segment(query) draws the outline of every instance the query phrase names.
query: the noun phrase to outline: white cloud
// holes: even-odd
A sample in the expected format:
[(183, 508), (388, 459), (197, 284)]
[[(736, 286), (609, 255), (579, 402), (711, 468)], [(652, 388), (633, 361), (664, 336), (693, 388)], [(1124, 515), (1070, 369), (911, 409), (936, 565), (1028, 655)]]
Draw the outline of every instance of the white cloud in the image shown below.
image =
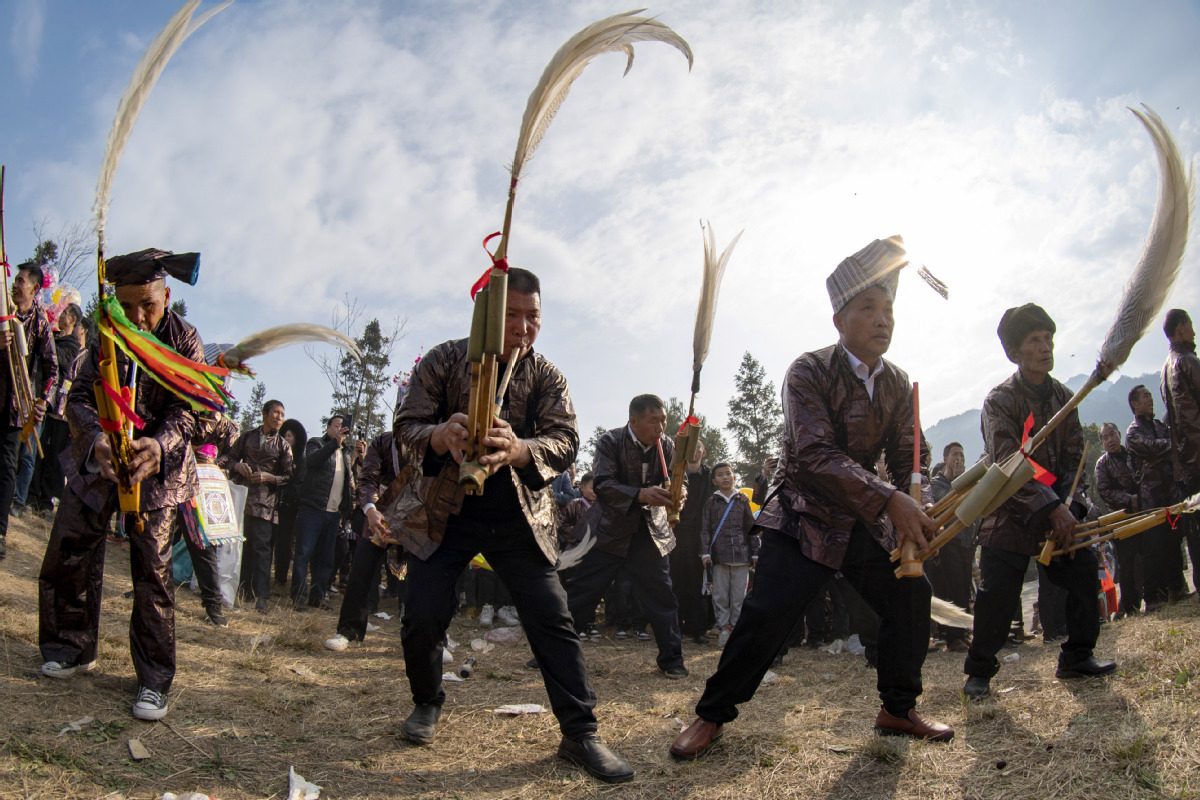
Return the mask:
[[(577, 83), (518, 190), (510, 256), (543, 277), (546, 324), (538, 346), (561, 366), (571, 383), (583, 430), (620, 424), (629, 397), (642, 391), (683, 395), (689, 384), (691, 330), (702, 254), (698, 219), (711, 219), (722, 242), (746, 228), (729, 267), (698, 409), (720, 422), (742, 351), (755, 353), (776, 383), (794, 356), (834, 340), (823, 280), (840, 259), (877, 237), (900, 233), (953, 292), (946, 304), (908, 274), (900, 293), (893, 358), (921, 383), (927, 423), (974, 405), (1009, 371), (993, 332), (1003, 308), (1034, 299), (1059, 320), (1060, 376), (1089, 370), (1148, 226), (1156, 193), (1157, 170), (1145, 133), (1124, 106), (1153, 97), (1113, 83), (1076, 91), (1079, 76), (1045, 57), (1053, 33), (1007, 16), (1007, 7), (820, 3), (791, 7), (696, 3), (669, 8), (659, 17), (690, 40), (697, 58), (691, 75), (679, 54), (660, 44), (643, 43), (628, 77), (618, 55), (598, 59)], [(395, 360), (398, 371), (418, 348), (467, 333), (469, 286), (488, 263), (478, 244), (502, 223), (509, 163), (525, 101), (547, 59), (571, 33), (610, 10), (598, 3), (522, 7), (293, 1), (234, 5), (186, 43), (151, 96), (116, 181), (108, 235), (113, 252), (154, 245), (205, 252), (201, 286), (180, 292), (206, 339), (224, 341), (294, 318), (323, 322), (346, 291), (385, 321), (400, 313), (410, 321)], [(76, 152), (43, 157), (36, 204), (67, 220), (85, 215), (103, 141), (120, 90), (154, 25), (138, 29), (106, 96), (91, 109)], [(327, 410), (315, 370), (297, 351), (256, 364), (270, 391), (308, 421)], [(1159, 108), (1189, 154), (1200, 143), (1193, 109)], [(1200, 293), (1193, 256), (1171, 303), (1196, 306)], [(1135, 350), (1129, 370), (1156, 368), (1163, 350), (1154, 336)]]
[(38, 52), (42, 41), (44, 18), (44, 0), (16, 0), (14, 7), (14, 17), (10, 35), (10, 47), (17, 71), (23, 83), (27, 85), (33, 80), (38, 70)]

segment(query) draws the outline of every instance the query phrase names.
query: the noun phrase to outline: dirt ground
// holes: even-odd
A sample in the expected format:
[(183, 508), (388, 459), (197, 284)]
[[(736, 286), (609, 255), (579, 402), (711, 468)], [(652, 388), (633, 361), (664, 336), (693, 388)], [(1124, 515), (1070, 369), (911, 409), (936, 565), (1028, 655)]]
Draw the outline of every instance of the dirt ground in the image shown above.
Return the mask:
[[(707, 758), (693, 763), (674, 762), (666, 752), (716, 665), (718, 648), (684, 643), (690, 679), (669, 682), (655, 671), (653, 642), (603, 640), (583, 645), (599, 702), (600, 734), (638, 770), (634, 783), (608, 787), (554, 757), (559, 735), (551, 714), (504, 717), (492, 713), (502, 703), (547, 703), (539, 674), (523, 667), (530, 654), (525, 643), (503, 644), (480, 656), (472, 678), (447, 685), (448, 698), (436, 744), (422, 749), (398, 738), (400, 723), (412, 707), (400, 651), (398, 620), (379, 620), (364, 645), (336, 654), (321, 646), (335, 632), (336, 610), (299, 615), (273, 602), (269, 614), (233, 613), (227, 630), (206, 626), (198, 598), (182, 588), (178, 596), (178, 671), (165, 724), (135, 721), (129, 713), (135, 681), (128, 648), (128, 554), (120, 544), (109, 543), (97, 670), (62, 682), (45, 678), (38, 671), (36, 578), (49, 529), (43, 521), (11, 521), (8, 558), (0, 563), (0, 638), (3, 642), (0, 746), (0, 798), (159, 798), (165, 792), (202, 792), (219, 799), (287, 797), (288, 767), (323, 789), (321, 798), (438, 797), (502, 798), (667, 797), (946, 798), (1200, 798), (1200, 606), (1194, 600), (1104, 626), (1097, 654), (1118, 660), (1122, 670), (1112, 678), (1063, 684), (1054, 679), (1055, 649), (1035, 641), (1007, 651), (1020, 659), (1003, 665), (990, 702), (968, 706), (960, 698), (962, 656), (938, 651), (927, 659), (921, 711), (955, 726), (958, 738), (949, 745), (897, 741), (872, 735), (878, 703), (873, 674), (860, 657), (809, 650), (789, 654), (774, 685), (763, 687)], [(486, 631), (462, 617), (451, 628), (457, 666)], [(151, 757), (135, 762), (128, 749), (132, 737), (144, 744)], [(88, 716), (95, 718), (78, 732), (59, 733), (69, 722)]]

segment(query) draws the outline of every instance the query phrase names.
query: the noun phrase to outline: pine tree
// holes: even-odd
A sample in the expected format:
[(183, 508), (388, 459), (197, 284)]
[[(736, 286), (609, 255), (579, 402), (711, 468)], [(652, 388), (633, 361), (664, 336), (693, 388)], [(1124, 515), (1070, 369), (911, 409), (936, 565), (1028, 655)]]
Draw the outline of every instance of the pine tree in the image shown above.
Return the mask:
[(596, 449), (600, 439), (609, 430), (606, 428), (597, 424), (590, 437), (585, 444), (580, 447), (577, 459), (577, 473), (580, 477), (585, 473), (592, 470), (595, 461)]
[(244, 433), (262, 425), (262, 407), (266, 401), (266, 388), (264, 383), (256, 381), (250, 397), (242, 411), (240, 422), (240, 430)]
[(361, 362), (346, 352), (341, 356), (338, 372), (339, 384), (333, 393), (331, 413), (347, 413), (352, 415), (356, 434), (361, 430), (363, 438), (371, 439), (383, 430), (385, 423), (390, 422), (381, 406), (383, 395), (393, 386), (389, 372), (390, 356), (393, 338), (383, 335), (378, 319), (372, 319), (364, 328), (361, 336), (355, 340), (362, 354)]
[(333, 314), (331, 327), (342, 332), (355, 341), (363, 355), (361, 363), (352, 356), (341, 351), (335, 356), (306, 347), (306, 354), (319, 368), (331, 387), (331, 413), (353, 416), (353, 434), (369, 440), (390, 425), (396, 388), (389, 367), (393, 348), (402, 336), (405, 322), (397, 316), (390, 330), (385, 332), (378, 319), (373, 318), (356, 334), (363, 312), (356, 299), (347, 295)]
[(749, 485), (760, 472), (764, 461), (769, 457), (777, 455), (783, 431), (783, 416), (780, 401), (773, 383), (766, 380), (765, 368), (747, 351), (735, 376), (735, 394), (728, 403), (728, 422), (726, 427), (734, 441), (738, 455), (735, 468), (744, 485)]
[[(709, 424), (704, 414), (697, 414), (700, 424), (700, 438), (704, 442), (706, 454), (702, 462), (710, 465), (731, 461), (731, 453), (727, 442), (720, 428)], [(666, 434), (673, 439), (686, 417), (686, 408), (678, 397), (670, 397), (667, 406)]]

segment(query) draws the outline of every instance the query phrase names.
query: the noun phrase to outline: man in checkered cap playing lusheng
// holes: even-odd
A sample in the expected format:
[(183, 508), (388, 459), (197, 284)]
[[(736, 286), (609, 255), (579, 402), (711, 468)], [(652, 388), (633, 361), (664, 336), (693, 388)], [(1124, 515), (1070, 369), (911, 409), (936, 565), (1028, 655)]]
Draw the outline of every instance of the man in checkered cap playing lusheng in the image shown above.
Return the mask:
[[(910, 482), (914, 447), (919, 447), (923, 473), (929, 466), (927, 441), (914, 442), (912, 386), (906, 373), (882, 358), (890, 345), (894, 324), (892, 311), (900, 270), (908, 263), (900, 236), (876, 241), (840, 263), (827, 282), (840, 342), (800, 356), (789, 368), (783, 388), (785, 425), (779, 464), (771, 489), (757, 521), (763, 539), (754, 584), (718, 665), (696, 708), (698, 719), (677, 737), (670, 750), (676, 758), (691, 759), (701, 756), (738, 713), (737, 706), (751, 699), (777, 652), (815, 594), (839, 570), (880, 617), (877, 686), (883, 703), (875, 724), (880, 732), (948, 742), (955, 734), (949, 726), (927, 719), (915, 711), (928, 641), (931, 589), (927, 579), (896, 578), (889, 554), (901, 542), (914, 542), (922, 550), (937, 528), (918, 502), (902, 488)], [(886, 459), (891, 482), (879, 478), (873, 468), (882, 453)]]

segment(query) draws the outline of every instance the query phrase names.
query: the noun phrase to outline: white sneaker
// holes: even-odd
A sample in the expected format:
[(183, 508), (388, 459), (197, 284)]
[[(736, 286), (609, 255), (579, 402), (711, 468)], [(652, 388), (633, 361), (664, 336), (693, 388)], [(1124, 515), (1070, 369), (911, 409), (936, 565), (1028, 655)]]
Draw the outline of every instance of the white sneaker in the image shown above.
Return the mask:
[(324, 642), (325, 648), (332, 651), (339, 652), (344, 651), (348, 648), (350, 643), (348, 638), (341, 634), (338, 634)]
[(718, 637), (718, 645), (722, 647), (725, 646), (730, 636), (730, 631), (727, 629), (722, 629)]
[(485, 604), (482, 608), (479, 618), (480, 625), (487, 627), (492, 627), (494, 620), (494, 607), (490, 604)]
[(507, 626), (516, 626), (520, 624), (518, 615), (514, 606), (502, 606), (497, 613), (497, 616), (502, 623)]
[(141, 687), (132, 708), (132, 713), (135, 718), (150, 721), (160, 720), (168, 713), (167, 694), (157, 692), (146, 687)]
[(442, 660), (443, 664), (453, 663), (454, 657), (452, 653), (447, 649), (443, 648)]
[(366, 625), (366, 632), (378, 631), (380, 629), (379, 626), (374, 625), (368, 622)]
[(70, 678), (78, 672), (91, 672), (96, 666), (96, 661), (95, 660), (81, 664), (76, 664), (55, 661), (45, 662), (41, 667), (41, 673), (48, 677), (63, 679)]

